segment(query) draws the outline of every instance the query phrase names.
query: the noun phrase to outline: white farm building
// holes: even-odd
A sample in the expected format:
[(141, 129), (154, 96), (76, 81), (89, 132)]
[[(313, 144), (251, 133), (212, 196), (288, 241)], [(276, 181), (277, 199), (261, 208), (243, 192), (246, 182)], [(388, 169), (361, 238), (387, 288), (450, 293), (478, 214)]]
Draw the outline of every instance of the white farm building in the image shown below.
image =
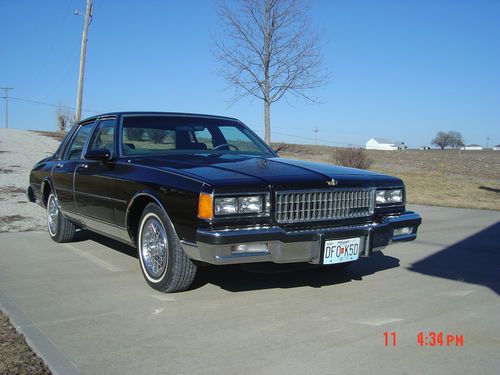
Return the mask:
[(475, 144), (469, 144), (471, 145), (466, 145), (460, 148), (463, 150), (483, 150), (483, 147), (479, 145)]
[(370, 138), (366, 143), (366, 149), (371, 150), (398, 150), (398, 146), (392, 141), (387, 139), (381, 138)]

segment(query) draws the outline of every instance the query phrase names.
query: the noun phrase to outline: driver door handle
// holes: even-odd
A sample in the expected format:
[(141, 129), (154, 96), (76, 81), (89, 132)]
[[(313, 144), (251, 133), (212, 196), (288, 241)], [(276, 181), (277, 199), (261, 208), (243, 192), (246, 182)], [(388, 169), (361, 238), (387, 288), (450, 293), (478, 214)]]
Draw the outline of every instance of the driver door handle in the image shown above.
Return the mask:
[(77, 168), (82, 169), (86, 169), (88, 168), (88, 164), (84, 163), (81, 163), (77, 165)]

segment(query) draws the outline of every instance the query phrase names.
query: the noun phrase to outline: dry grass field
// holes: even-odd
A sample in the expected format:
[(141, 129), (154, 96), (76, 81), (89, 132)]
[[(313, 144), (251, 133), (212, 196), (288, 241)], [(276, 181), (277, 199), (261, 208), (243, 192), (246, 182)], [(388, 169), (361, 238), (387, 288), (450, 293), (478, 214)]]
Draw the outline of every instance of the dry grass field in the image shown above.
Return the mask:
[[(409, 203), (455, 207), (500, 210), (500, 151), (485, 150), (481, 151), (435, 150), (412, 150), (388, 151), (366, 150), (367, 155), (372, 159), (373, 163), (370, 169), (374, 171), (394, 175), (403, 179), (407, 187), (407, 199)], [(274, 148), (281, 147), (280, 156), (296, 159), (300, 159), (330, 163), (334, 163), (336, 147), (320, 146), (281, 144), (272, 146)]]

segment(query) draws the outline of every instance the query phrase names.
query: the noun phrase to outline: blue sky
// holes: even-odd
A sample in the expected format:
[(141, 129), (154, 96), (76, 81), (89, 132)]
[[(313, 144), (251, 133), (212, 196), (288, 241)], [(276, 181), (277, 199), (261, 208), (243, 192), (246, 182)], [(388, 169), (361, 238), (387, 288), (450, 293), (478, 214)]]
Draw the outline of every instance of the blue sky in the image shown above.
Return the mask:
[[(317, 127), (319, 142), (333, 145), (351, 144), (362, 145), (371, 137), (377, 136), (405, 142), (412, 147), (427, 145), (438, 130), (457, 130), (463, 134), (467, 143), (492, 144), (500, 144), (500, 0), (347, 1), (316, 0), (309, 14), (314, 24), (323, 31), (324, 62), (331, 75), (330, 83), (313, 93), (321, 99), (321, 103), (310, 105), (292, 98), (274, 104), (271, 112), (272, 140), (311, 143)], [(95, 12), (89, 35), (83, 108), (100, 112), (135, 110), (177, 111), (226, 115), (239, 118), (263, 136), (263, 107), (261, 101), (246, 98), (230, 106), (231, 89), (215, 74), (217, 63), (211, 53), (211, 35), (220, 29), (212, 0), (162, 1), (94, 0)], [(0, 87), (15, 87), (9, 96), (41, 102), (75, 106), (78, 67), (83, 17), (73, 15), (74, 9), (85, 10), (85, 0), (0, 1)], [(9, 126), (22, 129), (55, 129), (55, 107), (12, 100), (9, 104)], [(4, 127), (4, 107), (2, 101), (0, 124)], [(84, 111), (83, 116), (94, 114)]]

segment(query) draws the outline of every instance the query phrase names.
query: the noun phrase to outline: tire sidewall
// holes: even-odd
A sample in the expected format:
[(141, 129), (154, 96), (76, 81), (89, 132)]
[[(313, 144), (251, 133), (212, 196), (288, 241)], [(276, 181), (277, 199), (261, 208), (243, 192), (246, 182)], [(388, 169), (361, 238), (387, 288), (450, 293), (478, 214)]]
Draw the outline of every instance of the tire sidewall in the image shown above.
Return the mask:
[[(173, 254), (172, 250), (173, 242), (173, 233), (169, 224), (169, 221), (162, 209), (155, 203), (151, 203), (147, 205), (142, 214), (139, 223), (139, 227), (137, 239), (137, 247), (138, 255), (142, 272), (145, 279), (149, 285), (156, 289), (161, 288), (169, 282), (170, 271), (172, 267), (173, 259)], [(157, 218), (163, 227), (166, 235), (167, 248), (166, 255), (166, 265), (164, 270), (160, 277), (156, 279), (150, 276), (144, 264), (142, 249), (142, 236), (145, 222), (151, 217)]]

